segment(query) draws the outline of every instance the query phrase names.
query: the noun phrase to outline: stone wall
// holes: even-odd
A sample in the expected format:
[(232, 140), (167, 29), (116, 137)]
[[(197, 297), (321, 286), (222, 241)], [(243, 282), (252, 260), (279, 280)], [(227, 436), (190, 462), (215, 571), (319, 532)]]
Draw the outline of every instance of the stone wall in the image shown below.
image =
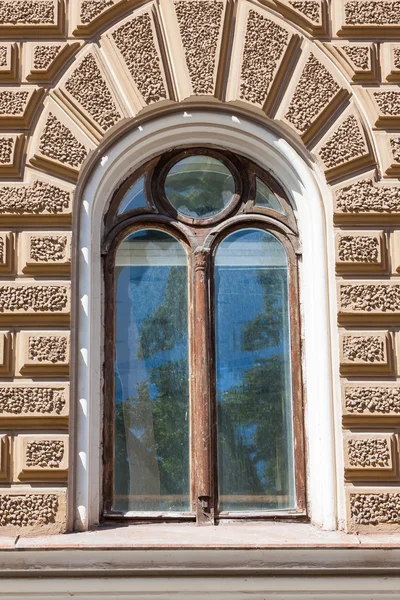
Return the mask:
[(111, 136), (121, 122), (148, 113), (197, 102), (219, 107), (224, 103), (266, 120), (270, 119), (309, 155), (325, 176), (332, 192), (332, 227), (336, 228), (339, 339), (343, 402), (344, 462), (343, 484), (347, 489), (348, 530), (365, 531), (398, 528), (400, 507), (397, 428), (400, 422), (400, 395), (398, 349), (400, 334), (400, 182), (400, 71), (400, 3), (396, 0), (304, 0), (238, 0), (164, 0), (141, 3), (129, 0), (0, 0), (0, 265), (0, 321), (3, 327), (0, 337), (0, 532), (21, 534), (63, 531), (67, 528), (66, 494), (68, 465), (71, 233), (74, 193), (82, 166), (106, 136)]

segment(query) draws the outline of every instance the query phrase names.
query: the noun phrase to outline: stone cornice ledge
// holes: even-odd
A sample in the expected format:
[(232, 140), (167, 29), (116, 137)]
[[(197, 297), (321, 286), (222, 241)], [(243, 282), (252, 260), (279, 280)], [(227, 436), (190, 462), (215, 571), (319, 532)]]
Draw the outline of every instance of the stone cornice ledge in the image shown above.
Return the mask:
[(119, 577), (161, 575), (194, 575), (202, 573), (211, 576), (225, 574), (229, 576), (283, 574), (294, 576), (301, 574), (347, 575), (352, 574), (377, 575), (384, 574), (400, 576), (400, 535), (360, 535), (323, 531), (307, 524), (281, 523), (254, 523), (250, 524), (223, 524), (218, 527), (198, 528), (191, 524), (135, 525), (128, 527), (102, 528), (92, 532), (29, 538), (0, 538), (0, 577), (19, 575), (34, 577), (40, 568), (40, 576), (60, 577), (95, 576)]

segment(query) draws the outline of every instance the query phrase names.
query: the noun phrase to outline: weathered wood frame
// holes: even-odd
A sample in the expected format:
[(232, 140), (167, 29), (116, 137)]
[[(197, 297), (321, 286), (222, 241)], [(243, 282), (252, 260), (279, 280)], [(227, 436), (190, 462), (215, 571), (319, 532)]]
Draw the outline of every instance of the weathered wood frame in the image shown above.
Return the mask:
[[(118, 246), (127, 235), (142, 229), (159, 229), (177, 238), (183, 245), (188, 257), (189, 289), (190, 434), (191, 472), (191, 512), (120, 513), (112, 512), (113, 490), (114, 416), (114, 331), (115, 293), (106, 294), (105, 301), (104, 421), (103, 454), (103, 520), (158, 521), (181, 520), (195, 521), (199, 524), (212, 524), (221, 519), (306, 519), (306, 493), (302, 369), (297, 256), (299, 252), (298, 231), (292, 209), (282, 188), (270, 174), (245, 158), (211, 147), (204, 148), (187, 148), (171, 151), (149, 162), (123, 182), (112, 201), (104, 222), (105, 233), (102, 248), (105, 290), (115, 290), (114, 265)], [(213, 274), (215, 253), (220, 242), (232, 232), (243, 228), (256, 228), (273, 233), (282, 243), (288, 256), (290, 329), (291, 343), (292, 391), (296, 509), (279, 511), (252, 511), (240, 513), (217, 513), (218, 488), (215, 383), (215, 323)], [(236, 193), (228, 206), (219, 214), (207, 219), (191, 219), (180, 214), (169, 204), (164, 193), (165, 177), (171, 166), (183, 158), (197, 154), (213, 156), (229, 167), (236, 181)], [(143, 175), (145, 176), (145, 195), (148, 206), (117, 215), (118, 207), (127, 190)], [(283, 213), (254, 205), (257, 175), (270, 187), (283, 209)]]

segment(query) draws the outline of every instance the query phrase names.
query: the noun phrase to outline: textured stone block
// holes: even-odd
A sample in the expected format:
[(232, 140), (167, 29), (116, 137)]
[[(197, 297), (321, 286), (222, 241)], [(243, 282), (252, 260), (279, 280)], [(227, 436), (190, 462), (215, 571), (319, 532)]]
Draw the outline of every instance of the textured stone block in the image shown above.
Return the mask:
[(361, 433), (352, 433), (348, 432), (344, 434), (344, 462), (346, 479), (373, 479), (377, 478), (382, 479), (386, 478), (391, 479), (397, 476), (398, 469), (397, 440), (395, 435), (388, 433), (375, 433), (371, 434)]
[(394, 368), (393, 345), (393, 340), (391, 334), (387, 331), (377, 331), (373, 330), (368, 332), (362, 331), (342, 331), (340, 334), (340, 369), (342, 374), (358, 374), (377, 375), (385, 373), (393, 373)]
[(363, 42), (349, 42), (335, 42), (324, 46), (329, 50), (339, 63), (341, 68), (354, 83), (366, 83), (377, 82), (379, 77), (379, 63), (377, 46), (373, 43)]
[(5, 481), (9, 480), (10, 476), (10, 441), (8, 436), (4, 434), (0, 434), (0, 481)]
[(122, 15), (137, 6), (137, 0), (76, 0), (70, 4), (70, 21), (72, 34), (79, 37), (87, 37), (91, 36), (102, 28), (106, 24), (113, 22), (118, 15)]
[(350, 172), (359, 170), (360, 168), (374, 165), (375, 161), (370, 149), (365, 133), (363, 125), (358, 115), (354, 106), (350, 105), (348, 109), (343, 112), (341, 116), (336, 119), (334, 124), (313, 150), (313, 154), (317, 155), (325, 171), (325, 175), (328, 181), (341, 177)]
[(48, 422), (52, 424), (59, 423), (65, 425), (69, 412), (69, 384), (51, 383), (31, 383), (0, 383), (0, 422), (8, 425), (8, 423), (15, 423), (18, 428), (29, 427), (34, 423), (38, 422), (42, 425)]
[(133, 112), (137, 113), (144, 107), (155, 102), (170, 99), (169, 83), (164, 67), (161, 49), (157, 34), (156, 19), (156, 13), (154, 6), (136, 11), (105, 34), (102, 39), (102, 45), (115, 69), (131, 103)]
[(370, 325), (376, 322), (384, 322), (394, 324), (400, 322), (400, 283), (389, 283), (377, 280), (373, 281), (343, 281), (338, 283), (339, 320), (343, 322), (366, 322)]
[(382, 422), (395, 423), (400, 422), (400, 387), (397, 383), (375, 382), (359, 383), (349, 382), (345, 382), (342, 387), (343, 420), (349, 424), (354, 423), (376, 422), (378, 424)]
[(400, 230), (394, 230), (391, 234), (391, 247), (392, 267), (392, 271), (396, 274), (400, 273)]
[(400, 185), (396, 183), (376, 182), (373, 173), (372, 173), (351, 180), (334, 188), (333, 192), (334, 198), (335, 221), (339, 223), (357, 223), (357, 225), (365, 223), (386, 223), (391, 225), (395, 222), (400, 221)]
[(0, 82), (15, 82), (18, 80), (19, 70), (19, 47), (17, 43), (7, 42), (0, 42)]
[(388, 532), (400, 531), (400, 493), (399, 488), (393, 487), (360, 487), (348, 487), (346, 491), (347, 501), (348, 531), (361, 533)]
[(329, 30), (327, 6), (325, 0), (276, 0), (276, 4), (281, 13), (289, 20), (296, 23), (303, 29), (309, 32), (314, 36), (319, 37), (327, 34)]
[(14, 477), (15, 481), (20, 480), (25, 480), (36, 481), (45, 479), (50, 480), (65, 480), (67, 476), (68, 464), (68, 435), (35, 434), (35, 435), (26, 434), (15, 436), (14, 441), (14, 456), (15, 472)]
[(37, 126), (30, 153), (30, 163), (34, 166), (46, 171), (69, 178), (76, 181), (83, 162), (95, 145), (52, 99), (50, 100), (42, 114)]
[(21, 134), (4, 134), (0, 136), (0, 175), (4, 177), (17, 177), (21, 174), (22, 160), (25, 147), (25, 136)]
[(2, 231), (4, 232), (0, 232), (0, 274), (6, 275), (14, 271), (15, 255), (15, 238), (13, 232), (6, 232)]
[(44, 489), (0, 489), (0, 535), (13, 534), (31, 535), (35, 534), (44, 535), (64, 533), (66, 528), (66, 494), (65, 489), (50, 488), (45, 490)]
[(59, 180), (41, 175), (39, 177), (32, 171), (26, 169), (27, 175), (27, 181), (23, 183), (12, 183), (0, 184), (0, 217), (3, 223), (12, 223), (12, 225), (24, 223), (30, 224), (39, 222), (44, 224), (55, 222), (59, 227), (63, 224), (70, 224), (72, 212), (73, 187)]
[(44, 89), (25, 86), (24, 88), (6, 87), (2, 87), (0, 91), (0, 127), (13, 128), (29, 128), (32, 122), (36, 110), (43, 97)]
[(381, 272), (387, 270), (387, 256), (386, 237), (383, 231), (370, 230), (364, 231), (355, 231), (346, 230), (337, 232), (335, 237), (336, 259), (336, 268), (338, 272), (348, 273)]
[(26, 275), (33, 274), (47, 274), (69, 273), (71, 265), (71, 233), (66, 231), (48, 231), (44, 233), (29, 231), (31, 232), (22, 232), (19, 236), (19, 272)]
[(0, 331), (0, 376), (9, 376), (13, 374), (13, 334), (8, 331)]
[(383, 128), (396, 128), (400, 126), (400, 88), (393, 86), (386, 86), (381, 88), (363, 89), (359, 90), (364, 100), (364, 104), (368, 114), (372, 122), (376, 127)]
[(16, 282), (0, 282), (0, 322), (9, 322), (13, 325), (20, 323), (53, 322), (68, 323), (70, 311), (70, 286), (69, 282), (54, 282), (49, 283), (35, 282), (24, 283)]
[(384, 36), (398, 35), (400, 32), (400, 10), (398, 0), (336, 0), (332, 3), (333, 17), (333, 30), (338, 36), (369, 38)]
[(33, 82), (51, 83), (60, 71), (71, 58), (76, 51), (80, 48), (81, 42), (65, 42), (60, 40), (56, 42), (28, 42), (24, 45), (23, 68), (23, 76), (25, 81)]
[(394, 133), (380, 132), (375, 132), (375, 139), (378, 145), (379, 151), (384, 172), (384, 176), (391, 177), (400, 176), (400, 136)]
[(79, 119), (95, 143), (100, 141), (108, 130), (119, 122), (126, 115), (118, 100), (106, 68), (95, 46), (90, 45), (86, 50), (70, 68), (54, 92), (56, 96), (75, 121)]
[(21, 37), (29, 38), (46, 37), (51, 37), (59, 35), (63, 30), (65, 19), (65, 8), (63, 0), (2, 0), (0, 4), (0, 36), (16, 38)]
[(400, 43), (382, 43), (381, 46), (381, 62), (382, 76), (390, 83), (400, 83)]
[(299, 43), (299, 38), (293, 30), (284, 26), (268, 12), (257, 8), (251, 4), (241, 3), (237, 18), (237, 25), (232, 54), (231, 71), (228, 82), (227, 99), (244, 101), (252, 104), (262, 109), (269, 114), (273, 114), (286, 71), (294, 59)]
[(348, 96), (348, 91), (343, 88), (332, 71), (330, 63), (325, 58), (311, 51), (304, 53), (297, 66), (295, 75), (290, 83), (284, 100), (277, 114), (287, 124), (296, 130), (306, 145), (310, 144), (328, 120), (329, 116), (333, 114)]
[(70, 334), (66, 331), (24, 331), (17, 334), (17, 363), (16, 370), (19, 375), (24, 376), (47, 375), (51, 376), (62, 375), (68, 375), (69, 369), (70, 341)]

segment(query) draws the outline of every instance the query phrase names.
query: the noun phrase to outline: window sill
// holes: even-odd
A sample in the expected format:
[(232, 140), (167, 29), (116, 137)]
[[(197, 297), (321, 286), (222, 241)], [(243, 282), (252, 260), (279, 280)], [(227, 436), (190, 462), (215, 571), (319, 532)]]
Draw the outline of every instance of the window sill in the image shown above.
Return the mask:
[(61, 550), (86, 549), (91, 550), (130, 549), (134, 550), (157, 549), (231, 549), (316, 548), (383, 548), (400, 547), (400, 534), (350, 534), (339, 531), (324, 531), (308, 523), (258, 522), (245, 523), (222, 522), (217, 526), (197, 526), (193, 523), (163, 523), (114, 525), (102, 526), (92, 531), (59, 535), (30, 537), (0, 538), (0, 551), (9, 550)]
[(171, 524), (137, 525), (103, 528), (90, 532), (31, 538), (0, 538), (0, 577), (22, 576), (33, 577), (40, 571), (41, 577), (79, 577), (83, 575), (95, 577), (151, 577), (155, 576), (178, 577), (190, 575), (243, 577), (254, 575), (276, 576), (346, 574), (368, 575), (397, 572), (400, 561), (400, 534), (360, 535), (323, 531), (309, 524), (287, 523), (258, 523), (248, 524), (223, 523), (216, 527), (209, 526), (197, 527), (193, 524)]

